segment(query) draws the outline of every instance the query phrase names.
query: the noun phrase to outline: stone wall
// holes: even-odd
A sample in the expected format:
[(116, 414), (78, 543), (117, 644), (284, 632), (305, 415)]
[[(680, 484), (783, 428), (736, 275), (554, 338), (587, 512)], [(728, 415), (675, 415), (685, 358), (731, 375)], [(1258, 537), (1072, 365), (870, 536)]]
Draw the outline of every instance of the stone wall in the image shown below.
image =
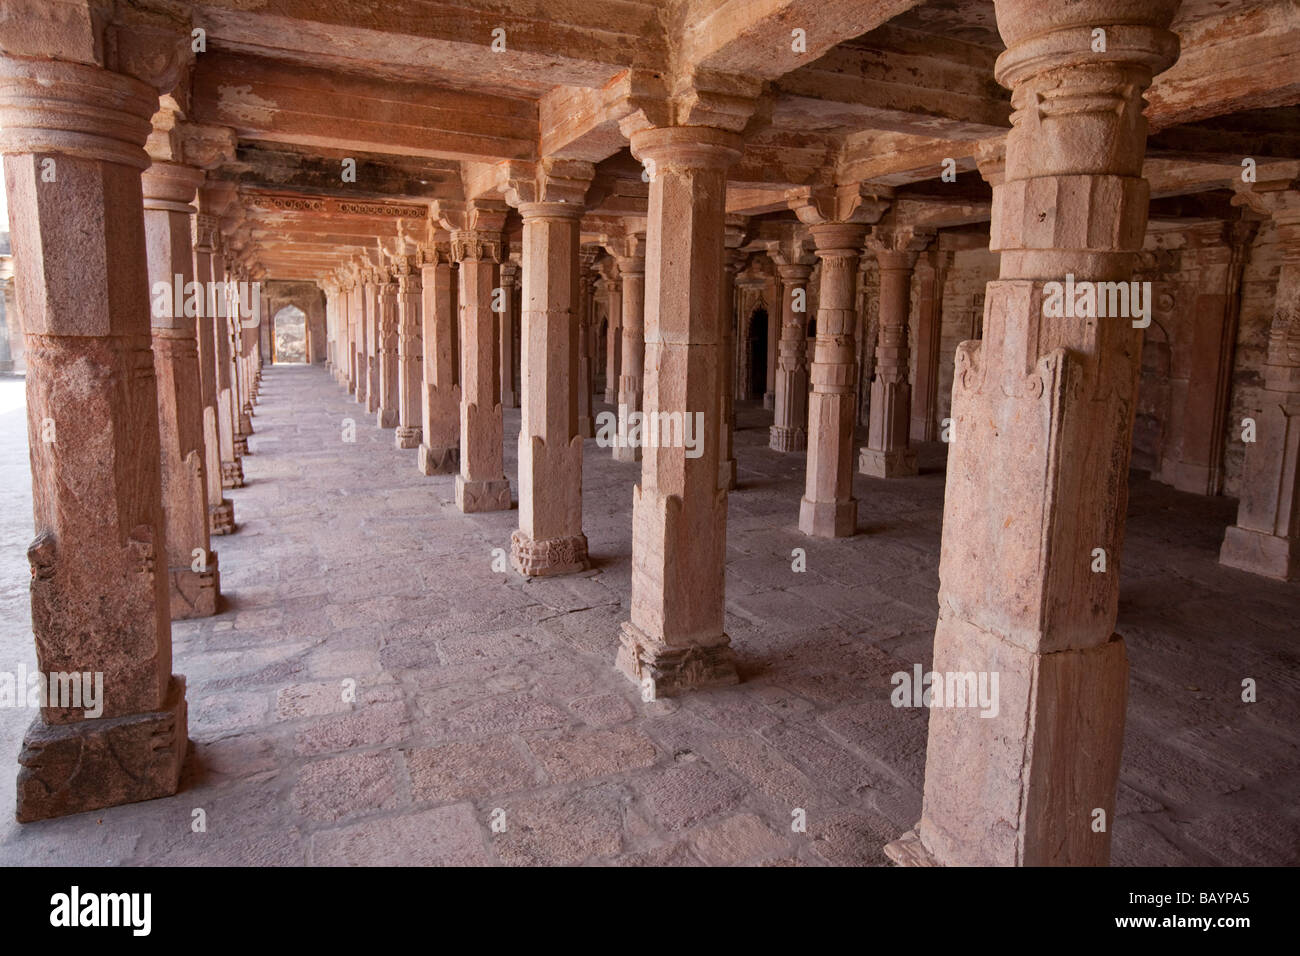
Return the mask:
[(1232, 375), (1232, 393), (1227, 422), (1229, 432), (1225, 453), (1226, 473), (1224, 494), (1234, 497), (1240, 496), (1244, 448), (1241, 438), (1241, 422), (1244, 417), (1256, 416), (1259, 406), (1259, 391), (1262, 384), (1261, 369), (1267, 354), (1268, 336), (1275, 309), (1276, 290), (1281, 257), (1276, 230), (1271, 221), (1264, 221), (1260, 226), (1246, 260), (1242, 278), (1240, 315)]
[[(984, 250), (956, 250), (947, 271), (943, 291), (942, 326), (939, 353), (939, 371), (936, 413), (940, 422), (950, 416), (955, 352), (959, 342), (979, 337), (982, 325), (985, 285), (998, 276), (999, 254)], [(913, 308), (916, 308), (917, 289), (913, 287)], [(915, 360), (915, 350), (913, 346), (913, 364)]]

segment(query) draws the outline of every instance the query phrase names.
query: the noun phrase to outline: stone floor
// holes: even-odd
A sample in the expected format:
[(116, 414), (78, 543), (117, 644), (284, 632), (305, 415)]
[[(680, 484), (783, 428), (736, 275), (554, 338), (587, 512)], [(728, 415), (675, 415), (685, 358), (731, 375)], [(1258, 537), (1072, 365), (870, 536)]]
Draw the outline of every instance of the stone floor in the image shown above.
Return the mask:
[[(182, 791), (172, 798), (22, 826), (13, 823), (15, 757), (31, 711), (0, 708), (0, 864), (68, 864), (884, 864), (881, 846), (916, 822), (926, 747), (924, 713), (889, 706), (890, 674), (929, 662), (936, 603), (943, 445), (922, 448), (922, 476), (889, 482), (857, 477), (861, 534), (836, 543), (805, 538), (796, 528), (804, 458), (766, 449), (767, 412), (742, 405), (737, 436), (741, 488), (729, 498), (728, 625), (744, 681), (734, 688), (646, 704), (612, 665), (630, 588), (630, 493), (640, 469), (587, 442), (583, 500), (594, 570), (580, 577), (528, 581), (493, 570), (495, 549), (507, 549), (516, 512), (466, 516), (456, 510), (451, 477), (427, 478), (320, 368), (268, 367), (241, 489), (233, 491), (239, 534), (215, 541), (228, 606), (217, 618), (174, 625), (176, 671), (188, 676), (191, 749)], [(1234, 503), (1185, 495), (1134, 478), (1120, 619), (1132, 665), (1129, 718), (1112, 855), (1117, 865), (1300, 863), (1300, 654), (1297, 650), (1300, 589), (1220, 568), (1214, 558)], [(36, 666), (28, 624), (25, 549), (32, 533), (21, 382), (0, 378), (0, 671)], [(1241, 680), (1258, 683), (1258, 703), (1240, 702)], [(344, 418), (357, 421), (355, 444), (341, 441)], [(792, 571), (794, 548), (807, 549), (807, 571)], [(806, 833), (791, 832), (795, 809), (806, 810)], [(515, 474), (515, 442), (507, 440), (507, 474)], [(507, 434), (518, 432), (518, 411), (507, 411)], [(192, 832), (200, 808), (207, 832)]]

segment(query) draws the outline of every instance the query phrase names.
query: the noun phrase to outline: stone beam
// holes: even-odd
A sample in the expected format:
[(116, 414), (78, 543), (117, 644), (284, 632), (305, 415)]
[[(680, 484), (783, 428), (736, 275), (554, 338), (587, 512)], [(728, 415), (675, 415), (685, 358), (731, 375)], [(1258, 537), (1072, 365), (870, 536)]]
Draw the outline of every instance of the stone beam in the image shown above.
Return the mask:
[(786, 187), (830, 185), (839, 142), (828, 136), (812, 133), (795, 133), (769, 127), (747, 138), (743, 157), (728, 171), (728, 186), (782, 186)]
[[(629, 65), (646, 70), (662, 69), (666, 61), (666, 44), (657, 4), (632, 0), (603, 3), (498, 4), (489, 0), (386, 0), (381, 4), (368, 4), (362, 16), (355, 5), (328, 0), (288, 0), (274, 5), (281, 15), (264, 13), (267, 3), (251, 4), (246, 0), (202, 0), (193, 17), (223, 49), (268, 52), (303, 63), (369, 72), (377, 62), (396, 75), (454, 78), (473, 77), (476, 87), (541, 92), (558, 85), (600, 87)], [(500, 36), (505, 48), (494, 53), (492, 43)]]
[[(452, 161), (394, 156), (376, 156), (334, 149), (303, 149), (243, 143), (222, 172), (245, 188), (300, 192), (318, 195), (333, 195), (343, 199), (406, 200), (463, 199), (460, 164)], [(356, 160), (356, 181), (345, 183), (341, 180), (341, 160), (349, 156)]]
[[(751, 76), (766, 80), (776, 79), (814, 60), (842, 42), (868, 32), (915, 5), (918, 0), (694, 0), (683, 5), (677, 68), (683, 72), (706, 70)], [(804, 52), (796, 51), (791, 32), (796, 29), (806, 30)]]
[(1145, 112), (1153, 133), (1178, 125), (1243, 110), (1300, 104), (1300, 75), (1294, 66), (1300, 56), (1300, 20), (1294, 3), (1282, 2), (1244, 7), (1233, 4), (1224, 14), (1174, 23), (1181, 45), (1179, 60), (1154, 82), (1146, 94), (1148, 106)]
[(836, 181), (841, 182), (867, 181), (881, 185), (898, 186), (940, 177), (945, 167), (945, 160), (952, 159), (954, 171), (958, 173), (975, 170), (976, 141), (954, 141), (886, 131), (868, 131), (847, 137), (836, 170)]
[(260, 58), (213, 52), (199, 58), (195, 66), (192, 112), (196, 121), (234, 128), (241, 138), (311, 147), (460, 160), (531, 159), (535, 153), (537, 106), (529, 100), (484, 93), (441, 89), (427, 84), (389, 81), (337, 73)]
[(772, 122), (794, 129), (825, 128), (887, 130), (937, 138), (964, 140), (985, 137), (1008, 127), (1009, 99), (993, 80), (994, 51), (942, 36), (885, 26), (856, 42), (840, 45), (817, 60), (782, 77), (776, 84), (778, 99)]

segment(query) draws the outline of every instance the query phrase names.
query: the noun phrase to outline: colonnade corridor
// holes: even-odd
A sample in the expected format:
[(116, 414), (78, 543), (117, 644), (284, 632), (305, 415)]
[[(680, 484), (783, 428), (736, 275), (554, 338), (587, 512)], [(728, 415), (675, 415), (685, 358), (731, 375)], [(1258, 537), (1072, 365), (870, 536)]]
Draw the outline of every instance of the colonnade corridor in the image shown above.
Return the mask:
[[(231, 490), (239, 530), (219, 540), (224, 605), (215, 616), (173, 623), (174, 671), (186, 675), (190, 747), (176, 795), (21, 825), (14, 823), (14, 790), (0, 787), (0, 858), (7, 864), (886, 864), (883, 847), (919, 817), (926, 750), (926, 709), (893, 707), (891, 675), (931, 665), (945, 446), (922, 443), (917, 477), (888, 480), (855, 475), (860, 533), (851, 538), (811, 539), (796, 527), (805, 458), (769, 448), (770, 413), (758, 403), (737, 403), (738, 488), (729, 495), (725, 626), (736, 655), (740, 684), (649, 702), (612, 666), (630, 584), (632, 544), (626, 506), (641, 465), (618, 461), (589, 438), (583, 467), (584, 521), (592, 568), (574, 576), (522, 578), (505, 561), (516, 511), (463, 514), (456, 508), (454, 475), (426, 477), (413, 466), (418, 451), (399, 449), (321, 366), (267, 366), (263, 373), (242, 487)], [(1132, 676), (1111, 854), (1114, 865), (1288, 863), (1300, 836), (1294, 758), (1300, 732), (1293, 588), (1218, 566), (1218, 544), (1235, 514), (1231, 501), (1184, 494), (1136, 475), (1132, 481), (1118, 629), (1126, 636)], [(19, 379), (0, 376), (0, 573), (0, 652), (34, 669), (23, 550), (31, 528)], [(31, 712), (0, 708), (0, 755), (9, 778)], [(1231, 705), (1244, 676), (1264, 688), (1252, 707)], [(515, 442), (506, 438), (505, 471), (517, 496)], [(519, 411), (505, 409), (505, 434), (518, 432)], [(797, 809), (806, 813), (806, 833), (790, 825)], [(794, 571), (796, 548), (806, 551), (806, 571)], [(497, 810), (510, 822), (501, 833), (491, 827)], [(191, 827), (197, 809), (205, 811), (206, 831)]]

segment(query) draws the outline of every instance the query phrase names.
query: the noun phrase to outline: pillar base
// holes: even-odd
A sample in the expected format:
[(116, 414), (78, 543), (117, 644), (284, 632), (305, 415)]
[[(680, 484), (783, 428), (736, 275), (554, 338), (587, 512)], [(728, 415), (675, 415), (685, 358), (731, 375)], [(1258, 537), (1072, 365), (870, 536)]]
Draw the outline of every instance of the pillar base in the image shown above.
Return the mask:
[(227, 489), (242, 487), (244, 483), (244, 478), (241, 461), (237, 459), (233, 461), (222, 461), (221, 468), (222, 487)]
[(240, 458), (250, 455), (247, 442), (247, 437), (244, 435), (240, 435), (233, 438), (233, 449), (236, 456)]
[[(1128, 686), (1128, 669), (1123, 640), (1116, 634), (1105, 644), (1038, 654), (941, 610), (934, 637), (933, 671), (945, 675), (999, 675), (996, 693), (989, 694), (996, 711), (969, 706), (932, 706), (929, 711), (927, 753), (922, 812), (915, 829), (922, 845), (939, 866), (1105, 866), (1109, 860)], [(1094, 831), (1094, 810), (1104, 809), (1107, 829)]]
[(235, 529), (233, 513), (233, 503), (227, 499), (223, 499), (218, 505), (209, 505), (209, 529), (211, 535), (224, 535), (233, 533)]
[(499, 479), (482, 480), (466, 479), (463, 475), (457, 474), (455, 488), (457, 506), (464, 513), (474, 513), (507, 510), (511, 509), (511, 493), (509, 481), (503, 477)]
[(27, 731), (18, 760), (16, 819), (24, 823), (176, 794), (187, 747), (187, 714), (184, 676), (172, 675), (165, 706), (158, 711), (113, 718), (89, 719), (66, 724), (48, 725), (38, 716)]
[(736, 489), (737, 485), (737, 460), (733, 458), (731, 459), (725, 459), (720, 462), (719, 473), (719, 487), (728, 491)]
[(641, 447), (639, 445), (623, 445), (615, 444), (612, 448), (613, 458), (618, 461), (627, 462), (636, 462), (641, 460), (642, 456)]
[(251, 423), (251, 417), (248, 411), (246, 410), (241, 412), (240, 418), (239, 429), (240, 437), (246, 438), (255, 433)]
[(799, 526), (800, 531), (811, 536), (831, 538), (847, 537), (854, 536), (856, 529), (858, 508), (856, 499), (824, 501), (815, 501), (805, 498), (801, 498)]
[(420, 447), (422, 436), (422, 427), (415, 428), (398, 426), (396, 430), (395, 437), (395, 443), (397, 448), (402, 449), (410, 449)]
[(886, 845), (884, 849), (885, 855), (898, 866), (907, 867), (932, 867), (941, 865), (924, 846), (916, 829), (914, 828), (905, 833), (896, 840)]
[[(244, 419), (251, 419), (254, 414), (253, 404), (250, 402), (245, 404), (242, 410), (242, 415)], [(250, 422), (248, 434), (252, 433)]]
[(740, 682), (727, 634), (720, 634), (714, 644), (676, 647), (652, 640), (631, 621), (621, 624), (620, 643), (615, 667), (642, 689), (643, 701), (679, 695), (692, 690), (733, 685)]
[(617, 390), (613, 388), (606, 388), (604, 392), (604, 403), (611, 405), (616, 405), (618, 400)]
[(459, 449), (455, 447), (441, 447), (435, 448), (421, 443), (418, 452), (418, 466), (421, 472), (426, 475), (454, 474), (459, 471)]
[(1300, 577), (1300, 563), (1293, 552), (1291, 541), (1286, 538), (1244, 528), (1235, 525), (1227, 527), (1221, 549), (1219, 563), (1232, 568), (1285, 581)]
[(774, 410), (775, 404), (775, 392), (767, 392), (763, 394), (762, 403), (764, 410)]
[(220, 590), (216, 553), (208, 551), (208, 569), (197, 573), (190, 567), (169, 568), (170, 615), (172, 620), (199, 618), (216, 615)]
[(380, 408), (376, 414), (376, 418), (377, 426), (381, 428), (395, 428), (398, 423), (398, 412), (395, 410), (391, 410)]
[(516, 571), (524, 577), (549, 576), (580, 572), (589, 569), (587, 538), (583, 534), (540, 540), (533, 539), (517, 528), (511, 535), (511, 562)]
[(792, 428), (776, 425), (772, 425), (770, 429), (769, 445), (772, 449), (783, 452), (793, 452), (807, 450), (807, 434), (805, 429), (796, 427)]
[(580, 417), (578, 424), (578, 435), (584, 439), (595, 438), (594, 422), (591, 416)]
[(866, 448), (861, 448), (859, 462), (859, 472), (872, 477), (883, 478), (898, 478), (918, 475), (917, 458), (915, 450), (908, 447), (888, 451)]
[(519, 400), (513, 391), (507, 391), (502, 394), (501, 399), (501, 403), (503, 407), (515, 408), (519, 407)]

